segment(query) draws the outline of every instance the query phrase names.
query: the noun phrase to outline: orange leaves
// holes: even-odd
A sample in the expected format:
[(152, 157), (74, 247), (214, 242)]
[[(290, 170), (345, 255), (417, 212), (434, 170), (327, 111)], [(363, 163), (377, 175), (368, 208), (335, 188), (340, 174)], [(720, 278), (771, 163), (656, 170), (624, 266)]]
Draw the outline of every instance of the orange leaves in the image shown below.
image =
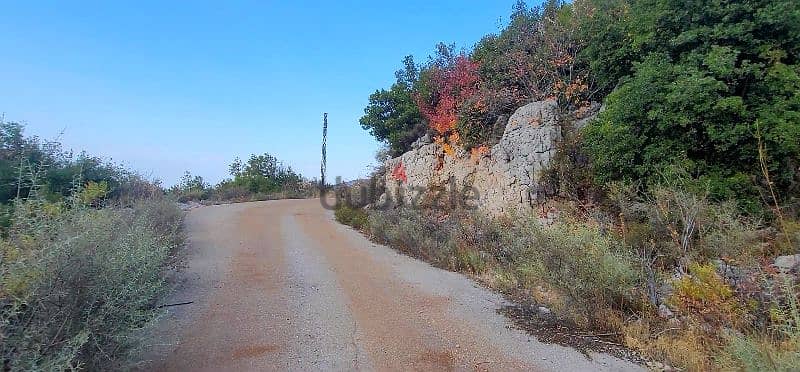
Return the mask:
[(479, 65), (464, 55), (459, 55), (454, 61), (452, 67), (438, 68), (433, 71), (432, 82), (435, 88), (432, 96), (425, 99), (418, 98), (418, 105), (422, 114), (429, 122), (430, 127), (440, 135), (444, 135), (454, 130), (457, 122), (458, 112), (463, 104), (478, 93), (478, 83), (479, 79), (478, 70)]
[(442, 146), (444, 152), (449, 156), (453, 158), (455, 157), (455, 149), (451, 144), (445, 143)]
[(446, 137), (442, 136), (436, 136), (433, 141), (440, 146), (443, 150), (445, 154), (453, 158), (457, 157), (456, 156), (455, 151), (455, 146), (460, 145), (460, 136), (455, 131)]
[(455, 150), (451, 144), (447, 142), (443, 136), (437, 136), (434, 138), (434, 142), (442, 148), (442, 149), (448, 156), (455, 157)]
[(448, 136), (448, 142), (454, 145), (460, 144), (460, 136), (456, 131)]
[(486, 145), (482, 145), (477, 147), (473, 147), (470, 151), (470, 156), (472, 161), (476, 163), (478, 163), (481, 157), (485, 156), (489, 153), (489, 149)]
[(457, 121), (457, 113), (455, 97), (448, 95), (441, 96), (434, 108), (424, 105), (420, 105), (423, 116), (424, 116), (428, 119), (430, 127), (440, 134), (444, 134), (454, 129)]
[(567, 66), (573, 63), (575, 59), (576, 58), (572, 55), (568, 54), (563, 54), (552, 59), (551, 61), (552, 65), (558, 68), (561, 67)]
[(399, 162), (394, 168), (392, 172), (392, 176), (395, 180), (403, 182), (407, 181), (407, 177), (406, 172), (404, 166), (402, 162)]

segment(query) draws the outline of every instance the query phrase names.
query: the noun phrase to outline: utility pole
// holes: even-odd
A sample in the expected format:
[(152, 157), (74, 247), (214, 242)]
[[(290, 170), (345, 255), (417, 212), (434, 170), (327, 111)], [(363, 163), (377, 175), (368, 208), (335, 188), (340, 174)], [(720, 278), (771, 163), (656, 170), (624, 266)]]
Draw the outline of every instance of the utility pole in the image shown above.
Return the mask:
[(321, 167), (320, 193), (324, 193), (326, 186), (325, 180), (326, 178), (326, 149), (327, 127), (327, 118), (328, 114), (324, 112), (323, 127), (322, 152)]

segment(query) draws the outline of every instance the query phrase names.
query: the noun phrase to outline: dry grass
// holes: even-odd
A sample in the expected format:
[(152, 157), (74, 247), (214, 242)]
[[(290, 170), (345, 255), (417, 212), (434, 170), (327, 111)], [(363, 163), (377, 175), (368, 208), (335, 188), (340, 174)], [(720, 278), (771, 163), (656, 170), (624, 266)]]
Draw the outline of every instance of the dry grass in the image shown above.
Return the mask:
[[(747, 369), (754, 364), (779, 369), (794, 358), (796, 348), (787, 335), (776, 336), (773, 328), (782, 323), (768, 312), (776, 307), (767, 302), (777, 294), (762, 284), (772, 278), (764, 263), (777, 253), (794, 252), (800, 224), (786, 219), (780, 232), (767, 228), (758, 221), (738, 214), (734, 204), (712, 202), (703, 194), (698, 195), (680, 188), (680, 181), (675, 181), (644, 197), (640, 191), (622, 186), (608, 197), (614, 206), (588, 207), (567, 201), (549, 201), (561, 212), (557, 221), (544, 227), (535, 216), (507, 216), (493, 220), (477, 212), (457, 210), (369, 210), (367, 221), (358, 225), (375, 240), (443, 268), (468, 274), (489, 287), (525, 301), (546, 305), (560, 318), (579, 327), (614, 336), (616, 341), (638, 351), (644, 356), (684, 370)], [(746, 275), (734, 284), (727, 275), (723, 278), (711, 261), (721, 257)], [(676, 317), (668, 320), (658, 317), (658, 307), (663, 304), (669, 305)], [(672, 288), (670, 296), (663, 288)]]

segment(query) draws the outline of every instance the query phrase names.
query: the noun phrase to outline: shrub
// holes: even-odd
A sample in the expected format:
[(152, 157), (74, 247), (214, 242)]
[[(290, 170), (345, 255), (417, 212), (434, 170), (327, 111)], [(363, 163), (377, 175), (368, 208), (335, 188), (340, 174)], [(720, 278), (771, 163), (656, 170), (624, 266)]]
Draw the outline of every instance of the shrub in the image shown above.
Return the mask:
[(504, 277), (503, 282), (519, 283), (524, 289), (546, 285), (563, 292), (579, 317), (593, 321), (596, 311), (605, 307), (627, 308), (639, 301), (640, 294), (636, 289), (640, 282), (637, 262), (631, 254), (625, 251), (621, 242), (602, 234), (600, 230), (577, 223), (561, 223), (548, 227), (542, 226), (534, 218), (511, 222), (500, 222), (477, 213), (456, 212), (446, 215), (436, 215), (431, 212), (406, 209), (369, 211), (369, 232), (374, 239), (414, 256), (422, 258), (439, 267), (481, 275), (492, 269), (495, 276)]
[(337, 206), (334, 212), (336, 220), (341, 223), (354, 227), (356, 229), (361, 229), (367, 226), (368, 216), (364, 210), (360, 208), (355, 208), (342, 203)]
[(230, 175), (234, 178), (223, 180), (215, 186), (208, 185), (201, 176), (194, 176), (188, 171), (182, 176), (180, 182), (169, 190), (169, 194), (180, 202), (197, 201), (217, 203), (226, 202), (241, 202), (296, 198), (306, 198), (318, 195), (318, 187), (317, 182), (306, 180), (290, 167), (284, 166), (276, 157), (266, 153), (262, 155), (251, 155), (246, 163), (237, 158), (229, 167)]
[(109, 193), (108, 184), (106, 181), (98, 182), (89, 181), (80, 192), (79, 197), (82, 203), (86, 205), (97, 205), (105, 199)]
[(132, 209), (86, 209), (79, 205), (48, 211), (42, 200), (18, 201), (8, 239), (2, 241), (2, 260), (0, 264), (0, 332), (4, 338), (0, 348), (5, 369), (13, 370), (57, 370), (78, 369), (103, 370), (124, 368), (137, 342), (136, 335), (159, 313), (155, 306), (166, 290), (163, 270), (173, 251), (181, 243), (180, 228), (182, 214), (173, 203), (163, 199), (137, 203)]
[(625, 250), (620, 241), (608, 236), (604, 236), (598, 228), (572, 223), (560, 222), (548, 227), (541, 226), (537, 221), (531, 221), (518, 228), (513, 234), (518, 237), (524, 237), (516, 250), (513, 262), (521, 282), (533, 287), (538, 282), (543, 282), (567, 295), (569, 302), (574, 306), (577, 313), (592, 322), (596, 320), (592, 316), (599, 309), (610, 307), (624, 310), (631, 307), (642, 297), (637, 288), (640, 283), (639, 270), (633, 256)]
[(766, 188), (758, 160), (758, 137), (762, 138), (769, 157), (766, 162), (779, 195), (786, 196), (782, 202), (790, 203), (798, 197), (797, 165), (800, 160), (800, 128), (796, 125), (800, 112), (800, 74), (798, 16), (793, 0), (738, 2), (701, 1), (688, 3), (665, 0), (623, 0), (608, 2), (594, 1), (599, 8), (611, 9), (610, 14), (599, 10), (586, 19), (587, 46), (582, 55), (606, 90), (611, 91), (606, 100), (606, 109), (597, 120), (586, 128), (586, 147), (593, 159), (595, 176), (600, 183), (616, 180), (655, 180), (664, 166), (677, 163), (686, 163), (692, 173), (715, 181), (710, 195), (715, 201), (736, 197), (743, 208), (761, 207), (759, 190)]
[(716, 269), (713, 265), (705, 265), (693, 264), (689, 269), (690, 274), (682, 277), (673, 283), (674, 292), (668, 300), (670, 304), (685, 314), (698, 316), (704, 321), (720, 325), (731, 325), (742, 321), (743, 309), (735, 298), (733, 289), (717, 274)]
[(252, 194), (246, 187), (242, 186), (238, 186), (231, 183), (222, 183), (216, 187), (213, 196), (214, 200), (227, 201), (248, 201)]
[(427, 215), (415, 210), (401, 208), (384, 211), (372, 210), (369, 214), (369, 232), (373, 239), (390, 246), (412, 256), (424, 259), (439, 267), (452, 269), (454, 265), (453, 260), (454, 245), (450, 241), (450, 234), (449, 229), (453, 226), (451, 221), (437, 219), (431, 215)]
[(656, 264), (667, 271), (676, 266), (684, 272), (689, 262), (696, 261), (702, 262), (719, 257), (734, 258), (742, 262), (753, 263), (760, 253), (761, 235), (758, 231), (760, 226), (754, 219), (742, 215), (733, 202), (715, 202), (709, 200), (706, 183), (690, 177), (674, 167), (671, 174), (662, 173), (663, 180), (658, 184), (652, 185), (647, 193), (629, 184), (613, 183), (609, 185), (609, 199), (619, 211), (625, 242), (633, 249), (658, 258)]
[(783, 292), (777, 297), (773, 320), (773, 332), (748, 335), (734, 333), (728, 334), (728, 343), (724, 351), (717, 360), (725, 368), (733, 370), (758, 371), (795, 371), (800, 364), (800, 305), (798, 305), (798, 287), (787, 278), (782, 278), (786, 281), (783, 286)]
[(36, 137), (26, 137), (23, 124), (7, 122), (0, 118), (0, 203), (6, 204), (19, 197), (26, 198), (34, 191), (51, 202), (58, 202), (72, 195), (76, 188), (83, 187), (84, 191), (92, 190), (94, 200), (86, 200), (87, 204), (107, 199), (116, 203), (131, 195), (136, 186), (140, 191), (145, 188), (158, 188), (152, 183), (144, 180), (137, 174), (112, 163), (85, 153), (75, 154), (61, 150), (61, 143), (50, 141), (44, 141)]

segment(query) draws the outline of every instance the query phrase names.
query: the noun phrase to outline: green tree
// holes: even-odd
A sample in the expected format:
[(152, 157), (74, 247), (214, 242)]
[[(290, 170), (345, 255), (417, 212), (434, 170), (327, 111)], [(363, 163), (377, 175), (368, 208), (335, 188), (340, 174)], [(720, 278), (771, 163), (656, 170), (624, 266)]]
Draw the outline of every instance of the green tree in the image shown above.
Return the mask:
[(287, 190), (296, 190), (302, 181), (302, 177), (289, 167), (285, 167), (279, 162), (277, 158), (267, 153), (260, 155), (251, 155), (247, 162), (242, 164), (241, 160), (237, 158), (229, 167), (231, 174), (234, 178), (231, 184), (235, 186), (241, 186), (246, 188), (253, 193), (263, 193), (267, 194)]
[(588, 18), (583, 28), (592, 30), (593, 36), (583, 54), (606, 89), (616, 87), (606, 99), (606, 109), (598, 120), (586, 130), (586, 146), (594, 161), (596, 178), (602, 182), (618, 179), (642, 179), (654, 182), (663, 168), (679, 162), (711, 187), (712, 196), (719, 199), (740, 198), (744, 207), (751, 208), (758, 203), (759, 187), (764, 186), (758, 159), (757, 124), (768, 155), (768, 167), (776, 186), (786, 198), (797, 198), (800, 190), (798, 172), (800, 160), (800, 8), (794, 0), (728, 1), (704, 1), (632, 0), (595, 3), (624, 15), (605, 27), (598, 24), (610, 21), (607, 16), (599, 15), (599, 19)]
[(60, 144), (53, 141), (43, 141), (36, 137), (26, 137), (23, 124), (0, 120), (0, 203), (6, 203), (18, 196), (24, 198), (28, 197), (31, 188), (35, 186), (41, 195), (51, 201), (55, 201), (69, 195), (77, 186), (82, 186), (87, 182), (106, 183), (111, 191), (109, 196), (115, 196), (120, 185), (131, 176), (131, 173), (100, 158), (81, 153), (76, 156), (71, 152), (62, 151)]
[(209, 186), (204, 180), (202, 176), (196, 176), (192, 175), (190, 171), (185, 171), (181, 178), (179, 182), (178, 188), (182, 191), (202, 191), (208, 188)]
[(396, 72), (396, 81), (388, 90), (382, 89), (377, 91), (370, 95), (368, 104), (364, 111), (364, 115), (359, 121), (362, 128), (369, 131), (376, 139), (389, 145), (392, 155), (396, 156), (410, 149), (410, 145), (427, 131), (427, 126), (422, 118), (418, 107), (414, 99), (414, 87), (417, 83), (420, 73), (419, 68), (415, 63), (412, 56), (408, 56), (403, 60), (404, 68)]

